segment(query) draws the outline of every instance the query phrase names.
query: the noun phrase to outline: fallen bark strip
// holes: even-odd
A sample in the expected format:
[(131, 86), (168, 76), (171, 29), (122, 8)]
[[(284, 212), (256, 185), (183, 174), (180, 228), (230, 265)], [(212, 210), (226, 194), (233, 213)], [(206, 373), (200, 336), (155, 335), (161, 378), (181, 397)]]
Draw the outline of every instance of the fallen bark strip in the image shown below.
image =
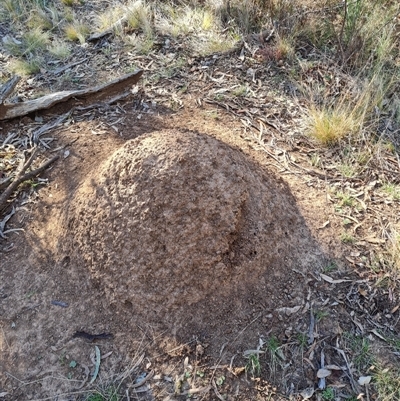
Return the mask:
[(140, 78), (144, 70), (138, 70), (134, 72), (123, 76), (105, 84), (81, 90), (65, 91), (58, 92), (44, 96), (40, 98), (20, 103), (12, 104), (0, 104), (0, 120), (5, 120), (23, 116), (39, 110), (47, 109), (58, 103), (65, 102), (69, 100), (81, 99), (89, 99), (91, 103), (105, 98), (109, 96), (113, 96), (121, 91), (125, 91), (127, 87), (136, 84)]
[(32, 154), (26, 162), (23, 158), (18, 168), (17, 173), (14, 179), (0, 196), (0, 213), (6, 209), (8, 205), (8, 200), (13, 193), (18, 187), (23, 182), (35, 177), (43, 171), (53, 163), (60, 157), (60, 154), (55, 155), (50, 159), (45, 162), (38, 168), (27, 173), (26, 171), (31, 165), (37, 154), (37, 147)]

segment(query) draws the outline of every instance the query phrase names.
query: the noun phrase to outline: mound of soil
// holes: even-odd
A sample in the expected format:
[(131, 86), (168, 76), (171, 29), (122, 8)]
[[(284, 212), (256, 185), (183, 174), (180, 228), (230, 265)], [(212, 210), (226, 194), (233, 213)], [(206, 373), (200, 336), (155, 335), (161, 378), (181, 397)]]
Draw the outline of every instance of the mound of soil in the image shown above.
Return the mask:
[(306, 269), (310, 258), (314, 257), (312, 240), (294, 199), (285, 183), (252, 161), (240, 151), (204, 134), (171, 130), (166, 130), (142, 136), (128, 142), (113, 154), (78, 190), (67, 212), (66, 249), (76, 264), (85, 264), (93, 277), (104, 290), (110, 303), (127, 307), (136, 315), (144, 317), (149, 321), (161, 321), (168, 326), (182, 327), (192, 322), (209, 327), (219, 319), (224, 310), (236, 319), (246, 309), (242, 303), (260, 301), (262, 306), (269, 303), (277, 306), (293, 298), (294, 294), (286, 295), (285, 290), (292, 279), (292, 269)]

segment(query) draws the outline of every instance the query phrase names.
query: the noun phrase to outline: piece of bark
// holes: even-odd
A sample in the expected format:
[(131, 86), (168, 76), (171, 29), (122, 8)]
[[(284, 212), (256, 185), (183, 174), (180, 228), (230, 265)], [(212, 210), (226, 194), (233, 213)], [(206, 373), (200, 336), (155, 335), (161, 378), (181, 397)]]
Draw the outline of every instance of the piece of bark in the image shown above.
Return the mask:
[(0, 120), (5, 120), (23, 116), (39, 110), (48, 109), (58, 103), (69, 101), (76, 103), (76, 99), (84, 100), (89, 99), (90, 103), (102, 100), (110, 96), (114, 96), (118, 93), (125, 91), (127, 87), (136, 84), (140, 78), (144, 70), (137, 70), (137, 71), (123, 76), (112, 81), (104, 84), (82, 90), (62, 91), (47, 95), (36, 99), (14, 104), (0, 104)]
[(3, 104), (4, 100), (13, 92), (15, 87), (20, 80), (22, 78), (18, 76), (15, 76), (9, 80), (4, 84), (0, 87), (0, 104)]

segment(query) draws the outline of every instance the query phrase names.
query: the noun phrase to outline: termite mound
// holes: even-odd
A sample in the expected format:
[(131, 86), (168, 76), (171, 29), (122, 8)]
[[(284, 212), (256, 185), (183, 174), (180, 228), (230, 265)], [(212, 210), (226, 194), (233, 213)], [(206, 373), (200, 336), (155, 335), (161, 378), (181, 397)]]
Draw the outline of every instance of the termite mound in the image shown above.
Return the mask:
[(287, 185), (273, 174), (252, 161), (243, 152), (207, 135), (188, 131), (166, 130), (145, 135), (127, 142), (101, 165), (97, 172), (79, 188), (68, 210), (67, 231), (72, 233), (65, 242), (69, 252), (76, 262), (84, 265), (103, 289), (110, 303), (128, 305), (137, 314), (145, 315), (149, 319), (187, 323), (182, 310), (199, 311), (195, 319), (202, 320), (210, 316), (210, 309), (219, 308), (220, 302), (237, 306), (250, 290), (253, 297), (263, 297), (290, 278), (291, 267), (298, 269), (307, 264), (304, 249), (309, 238), (302, 218)]

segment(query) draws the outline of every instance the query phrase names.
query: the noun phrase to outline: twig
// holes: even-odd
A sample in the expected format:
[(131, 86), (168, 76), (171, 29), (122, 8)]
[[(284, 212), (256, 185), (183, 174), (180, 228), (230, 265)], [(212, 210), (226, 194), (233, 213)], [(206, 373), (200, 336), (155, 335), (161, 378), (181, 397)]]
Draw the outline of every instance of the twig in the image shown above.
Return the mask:
[(13, 207), (10, 213), (5, 216), (0, 222), (0, 237), (6, 239), (4, 238), (8, 238), (4, 235), (8, 232), (18, 230), (16, 229), (12, 230), (4, 231), (5, 226), (10, 218), (15, 214), (15, 208)]
[(62, 72), (77, 65), (84, 63), (86, 60), (87, 62), (87, 58), (80, 60), (76, 62), (71, 63), (58, 68), (52, 71), (49, 71), (55, 75), (59, 75)]
[(219, 400), (224, 401), (224, 399), (221, 394), (220, 394), (218, 390), (214, 379), (212, 379), (212, 386), (214, 390), (215, 394)]
[(338, 39), (338, 43), (340, 48), (342, 61), (342, 64), (344, 64), (345, 55), (344, 53), (343, 44), (343, 40), (344, 28), (346, 23), (347, 17), (347, 9), (348, 7), (347, 0), (344, 0), (344, 13), (343, 22), (341, 28), (340, 34)]
[(314, 341), (314, 336), (315, 318), (311, 307), (310, 310), (310, 320), (309, 333), (308, 338), (309, 336), (308, 343), (310, 346)]
[(355, 393), (358, 393), (359, 391), (359, 390), (355, 381), (352, 374), (352, 371), (344, 351), (336, 347), (333, 347), (343, 358), (346, 364), (347, 369), (348, 373), (348, 377), (349, 377), (352, 388)]
[(60, 156), (59, 154), (54, 156), (49, 160), (44, 163), (38, 168), (27, 173), (25, 173), (26, 171), (31, 165), (36, 156), (38, 148), (36, 148), (31, 155), (26, 163), (22, 160), (16, 175), (14, 179), (10, 184), (0, 196), (0, 212), (6, 209), (7, 205), (8, 199), (21, 183), (34, 177), (38, 175), (58, 159)]

